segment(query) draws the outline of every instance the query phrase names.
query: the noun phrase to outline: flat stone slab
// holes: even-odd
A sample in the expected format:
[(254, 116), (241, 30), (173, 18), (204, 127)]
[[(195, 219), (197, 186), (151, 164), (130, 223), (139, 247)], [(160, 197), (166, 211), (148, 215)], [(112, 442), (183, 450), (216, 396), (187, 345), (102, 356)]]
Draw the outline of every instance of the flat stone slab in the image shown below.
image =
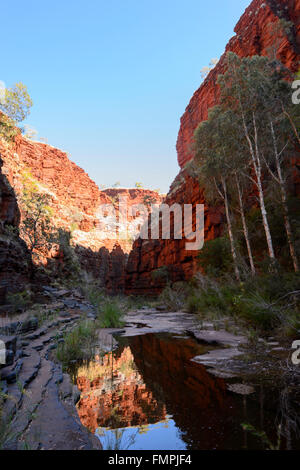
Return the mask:
[(224, 330), (217, 331), (213, 330), (205, 330), (197, 331), (191, 330), (193, 331), (187, 331), (200, 342), (207, 343), (207, 344), (226, 345), (232, 347), (236, 347), (241, 344), (245, 344), (248, 340), (243, 336), (235, 335)]
[(236, 376), (236, 374), (229, 372), (221, 370), (214, 368), (207, 368), (207, 371), (212, 375), (216, 377), (226, 379), (235, 378)]
[(254, 387), (250, 385), (244, 384), (234, 383), (236, 384), (231, 384), (227, 385), (227, 389), (232, 392), (237, 394), (244, 395), (249, 395), (255, 392), (255, 388)]
[(124, 318), (126, 325), (124, 328), (124, 332), (121, 336), (127, 337), (132, 336), (143, 335), (149, 333), (162, 333), (183, 334), (189, 329), (199, 327), (199, 323), (195, 315), (182, 312), (158, 312), (153, 309), (147, 311), (145, 310), (134, 312), (129, 312)]
[(227, 361), (236, 357), (240, 355), (245, 354), (237, 349), (238, 348), (228, 347), (230, 348), (222, 349), (218, 349), (210, 351), (207, 353), (202, 355), (196, 356), (192, 359), (191, 360), (198, 363), (209, 366), (214, 366), (218, 365), (221, 361)]

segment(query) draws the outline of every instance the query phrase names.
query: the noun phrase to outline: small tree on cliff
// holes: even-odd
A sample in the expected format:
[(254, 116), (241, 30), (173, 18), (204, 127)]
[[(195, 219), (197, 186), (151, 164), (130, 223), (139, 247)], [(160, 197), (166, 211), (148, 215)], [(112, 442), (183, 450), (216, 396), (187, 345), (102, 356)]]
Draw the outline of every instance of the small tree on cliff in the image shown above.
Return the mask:
[(16, 122), (20, 122), (24, 120), (28, 116), (30, 112), (30, 108), (32, 107), (33, 103), (26, 86), (20, 82), (15, 84), (12, 88), (5, 88), (4, 98), (0, 100), (0, 109), (11, 119)]
[(21, 209), (23, 213), (23, 217), (20, 226), (20, 234), (26, 243), (30, 252), (33, 257), (37, 257), (39, 253), (44, 253), (51, 249), (52, 245), (56, 242), (56, 237), (53, 225), (51, 222), (52, 212), (50, 205), (51, 198), (48, 194), (40, 192), (37, 184), (29, 173), (25, 173), (23, 176), (23, 194), (20, 203)]
[(17, 124), (25, 119), (29, 114), (33, 104), (26, 87), (23, 83), (17, 83), (11, 88), (5, 88), (0, 97), (0, 109), (4, 114), (0, 115), (0, 137), (1, 137), (8, 141), (12, 141), (17, 134)]

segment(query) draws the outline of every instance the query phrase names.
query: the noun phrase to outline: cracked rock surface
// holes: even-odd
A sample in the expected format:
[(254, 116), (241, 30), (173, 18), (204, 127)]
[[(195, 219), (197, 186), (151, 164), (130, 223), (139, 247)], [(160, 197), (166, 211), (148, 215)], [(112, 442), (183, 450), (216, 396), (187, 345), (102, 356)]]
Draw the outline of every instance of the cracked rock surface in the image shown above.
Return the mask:
[[(99, 440), (86, 429), (80, 422), (75, 405), (79, 398), (79, 391), (73, 384), (68, 374), (64, 374), (61, 366), (52, 359), (51, 351), (56, 348), (57, 342), (64, 334), (74, 326), (80, 317), (79, 312), (92, 311), (93, 307), (86, 302), (67, 291), (63, 293), (52, 288), (46, 288), (51, 294), (51, 301), (47, 306), (47, 310), (56, 309), (56, 315), (53, 319), (43, 322), (40, 327), (37, 321), (25, 321), (16, 327), (12, 322), (5, 326), (5, 335), (0, 333), (0, 339), (5, 341), (8, 350), (12, 352), (10, 361), (0, 369), (1, 385), (1, 393), (5, 396), (3, 408), (7, 428), (5, 441), (2, 445), (4, 449), (25, 450), (89, 450), (101, 448)], [(69, 295), (65, 302), (58, 304), (57, 300), (64, 300), (64, 295)]]

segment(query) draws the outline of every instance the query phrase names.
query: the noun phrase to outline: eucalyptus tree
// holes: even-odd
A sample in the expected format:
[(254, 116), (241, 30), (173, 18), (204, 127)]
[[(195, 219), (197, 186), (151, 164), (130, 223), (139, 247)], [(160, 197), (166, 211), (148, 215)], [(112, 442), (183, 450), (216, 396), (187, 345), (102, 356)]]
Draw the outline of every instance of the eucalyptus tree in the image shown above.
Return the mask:
[(194, 173), (198, 178), (205, 191), (205, 195), (207, 200), (221, 199), (224, 203), (227, 226), (233, 260), (235, 275), (238, 281), (241, 279), (240, 274), (236, 244), (232, 224), (232, 214), (230, 208), (230, 198), (228, 186), (231, 170), (227, 162), (228, 158), (228, 148), (226, 147), (225, 122), (226, 117), (221, 112), (221, 107), (215, 107), (210, 111), (208, 120), (201, 123), (196, 130), (194, 135), (195, 157), (191, 166)]
[(263, 181), (264, 175), (264, 161), (261, 149), (265, 121), (262, 110), (260, 97), (253, 92), (252, 84), (257, 78), (256, 73), (257, 57), (251, 58), (241, 59), (235, 54), (231, 52), (227, 54), (227, 69), (224, 75), (219, 76), (218, 82), (221, 90), (221, 101), (224, 107), (233, 111), (239, 120), (241, 124), (242, 131), (247, 143), (247, 152), (245, 155), (246, 162), (250, 160), (254, 173), (254, 179), (250, 171), (248, 176), (257, 188), (264, 229), (267, 243), (269, 256), (272, 262), (276, 261), (266, 205)]
[(225, 135), (225, 139), (223, 143), (224, 151), (226, 148), (226, 158), (225, 163), (231, 176), (232, 183), (230, 186), (232, 198), (235, 196), (235, 188), (238, 205), (238, 211), (241, 218), (244, 236), (247, 249), (249, 262), (252, 274), (256, 273), (249, 232), (246, 219), (245, 198), (245, 189), (249, 194), (250, 191), (248, 175), (249, 167), (248, 163), (244, 157), (246, 151), (247, 151), (239, 122), (235, 113), (230, 110), (225, 110), (220, 106), (220, 113), (222, 113), (223, 134)]
[(289, 165), (288, 159), (290, 154), (290, 146), (295, 151), (294, 132), (293, 123), (290, 117), (294, 114), (293, 104), (291, 98), (291, 90), (289, 82), (287, 81), (288, 73), (279, 62), (271, 62), (264, 58), (256, 59), (258, 80), (251, 82), (252, 92), (258, 95), (261, 101), (262, 110), (267, 124), (265, 127), (265, 140), (264, 158), (268, 171), (272, 177), (280, 187), (281, 201), (283, 210), (284, 222), (290, 253), (295, 271), (299, 272), (299, 263), (295, 246), (288, 206), (288, 196), (286, 188), (286, 169)]
[(20, 82), (15, 84), (12, 88), (5, 88), (4, 98), (0, 100), (0, 110), (4, 112), (9, 118), (16, 122), (20, 122), (24, 120), (29, 114), (33, 103), (28, 93), (27, 88), (23, 83)]
[[(242, 107), (246, 112), (241, 120), (250, 116), (249, 121), (250, 125), (247, 130), (250, 141), (252, 136), (253, 147), (255, 151), (255, 157), (253, 164), (257, 178), (263, 180), (264, 176), (261, 167), (265, 168), (280, 187), (281, 202), (287, 239), (295, 272), (299, 271), (299, 265), (291, 225), (288, 206), (288, 197), (286, 187), (285, 169), (288, 165), (287, 162), (290, 143), (294, 138), (290, 120), (286, 115), (290, 116), (292, 104), (290, 84), (287, 80), (289, 73), (277, 60), (270, 61), (267, 57), (254, 56), (250, 58), (238, 59), (229, 57), (229, 62), (232, 66), (228, 73), (234, 76), (234, 82), (237, 86), (235, 96), (240, 102), (240, 114)], [(262, 194), (260, 194), (262, 212), (264, 207), (262, 186)], [(269, 227), (265, 226), (267, 237), (270, 237)], [(237, 59), (240, 63), (240, 67), (236, 67)], [(264, 224), (267, 220), (265, 215)], [(228, 97), (228, 90), (225, 95)]]
[(9, 142), (14, 140), (18, 132), (17, 128), (17, 124), (25, 119), (29, 114), (33, 103), (28, 93), (26, 86), (22, 83), (17, 83), (11, 88), (4, 88), (4, 86), (0, 86), (0, 138), (2, 138)]

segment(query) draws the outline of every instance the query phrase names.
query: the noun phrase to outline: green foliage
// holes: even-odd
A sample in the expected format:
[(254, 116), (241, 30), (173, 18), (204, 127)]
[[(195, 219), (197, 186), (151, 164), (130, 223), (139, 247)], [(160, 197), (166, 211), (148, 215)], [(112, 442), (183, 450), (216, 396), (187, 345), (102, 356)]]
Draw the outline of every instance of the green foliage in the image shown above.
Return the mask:
[(131, 304), (130, 298), (116, 297), (112, 299), (105, 294), (104, 290), (91, 283), (83, 286), (83, 292), (87, 298), (96, 309), (97, 321), (97, 327), (102, 328), (115, 328), (122, 327), (123, 325), (122, 317), (126, 311), (127, 311)]
[(194, 293), (190, 294), (192, 295), (189, 295), (186, 301), (186, 307), (188, 312), (191, 313), (200, 313), (202, 305), (201, 306), (201, 301), (198, 295)]
[(83, 215), (81, 212), (70, 209), (68, 212), (68, 216), (70, 220), (70, 232), (72, 233), (76, 230), (78, 230), (80, 222), (83, 220)]
[(136, 182), (135, 185), (135, 187), (139, 189), (143, 188), (143, 184), (140, 182)]
[(23, 311), (30, 305), (31, 301), (31, 292), (27, 290), (23, 290), (25, 291), (14, 293), (8, 293), (7, 296), (7, 303), (11, 306), (12, 306), (14, 314), (15, 313), (20, 311), (22, 312)]
[(9, 441), (15, 437), (15, 435), (12, 431), (11, 426), (12, 428), (12, 419), (10, 416), (6, 416), (3, 410), (4, 404), (6, 400), (12, 398), (2, 391), (1, 386), (1, 382), (0, 384), (0, 450), (4, 450), (6, 445)]
[(74, 249), (71, 245), (71, 237), (72, 239), (71, 233), (61, 228), (59, 228), (57, 232), (57, 241), (60, 250), (63, 254), (64, 274), (67, 273), (69, 278), (77, 279), (81, 272), (81, 268), (80, 263)]
[(20, 202), (25, 215), (21, 222), (20, 229), (20, 235), (24, 240), (33, 256), (37, 256), (39, 252), (49, 250), (56, 241), (56, 232), (53, 226), (51, 219), (53, 212), (50, 206), (51, 198), (49, 194), (40, 191), (38, 184), (29, 172), (24, 172), (22, 180), (23, 184), (23, 194)]
[(185, 301), (190, 291), (190, 287), (187, 283), (183, 282), (177, 282), (172, 285), (168, 284), (163, 290), (158, 299), (159, 303), (166, 306), (168, 310), (175, 311), (173, 312), (179, 311), (183, 309), (185, 305)]
[(214, 276), (218, 276), (227, 272), (232, 272), (232, 258), (230, 249), (230, 245), (229, 241), (227, 237), (220, 237), (213, 240), (207, 241), (198, 255), (199, 265), (203, 268), (205, 273)]
[[(286, 78), (293, 78), (291, 73), (278, 61), (275, 54), (272, 58), (257, 56), (242, 58), (231, 52), (227, 56), (226, 72), (218, 78), (221, 94), (221, 103), (209, 111), (208, 119), (200, 123), (194, 134), (195, 159), (185, 167), (191, 176), (198, 179), (205, 192), (205, 198), (208, 203), (223, 205), (226, 218), (232, 258), (232, 262), (225, 254), (225, 263), (213, 246), (207, 248), (208, 253), (200, 254), (206, 272), (216, 276), (223, 272), (232, 270), (232, 264), (238, 281), (241, 277), (239, 264), (251, 266), (251, 272), (255, 274), (255, 257), (269, 257), (274, 264), (276, 258), (288, 269), (299, 270), (300, 234), (299, 210), (293, 211), (289, 196), (290, 188), (288, 188), (290, 159), (295, 152), (295, 142), (300, 142), (296, 124), (300, 117), (299, 106), (292, 105), (290, 84)], [(288, 22), (280, 21), (274, 24), (274, 35), (278, 37), (292, 33)], [(254, 190), (259, 194), (259, 210), (255, 209), (257, 205)]]
[(161, 280), (167, 282), (169, 279), (170, 275), (169, 271), (168, 266), (162, 266), (156, 269), (151, 272), (151, 276), (153, 280)]
[(5, 96), (3, 102), (0, 102), (0, 110), (4, 112), (9, 118), (16, 122), (20, 122), (24, 120), (28, 116), (30, 112), (30, 108), (32, 107), (33, 103), (28, 93), (27, 88), (23, 83), (20, 82), (15, 84), (12, 88), (7, 88), (5, 91)]
[(106, 302), (103, 307), (101, 312), (98, 317), (98, 325), (102, 328), (115, 328), (122, 327), (124, 324), (121, 318), (123, 314), (119, 304), (115, 301), (111, 300), (111, 301)]
[(145, 195), (143, 198), (143, 204), (149, 207), (153, 204), (157, 203), (156, 202), (156, 200), (153, 196), (149, 195)]
[(222, 277), (217, 281), (207, 276), (197, 275), (190, 287), (190, 291), (186, 298), (185, 307), (191, 313), (199, 313), (208, 319), (218, 317), (231, 317), (242, 326), (257, 331), (262, 334), (275, 330), (284, 336), (296, 337), (300, 330), (300, 278), (298, 273), (287, 273), (280, 270), (275, 273), (266, 272), (255, 276), (249, 275), (244, 281), (238, 284), (231, 279)]
[(85, 281), (81, 286), (81, 289), (86, 298), (96, 307), (100, 306), (104, 300), (105, 296), (104, 290), (100, 288), (95, 284), (94, 285), (92, 280), (88, 278)]
[(270, 300), (259, 293), (253, 293), (240, 298), (236, 306), (237, 309), (241, 318), (244, 318), (252, 324), (256, 325), (264, 330), (269, 330), (274, 328), (279, 325), (280, 321), (280, 308), (273, 304)]
[(24, 125), (24, 128), (23, 133), (24, 137), (29, 138), (27, 139), (33, 140), (37, 138), (37, 134), (38, 134), (37, 130), (33, 128), (28, 125)]
[(83, 320), (72, 330), (64, 335), (63, 341), (58, 344), (56, 355), (58, 360), (66, 367), (70, 366), (71, 363), (75, 361), (88, 360), (92, 358), (95, 352), (97, 336), (96, 326), (93, 321)]
[(260, 431), (255, 428), (255, 427), (248, 423), (242, 423), (241, 425), (243, 429), (259, 439), (266, 450), (280, 450), (281, 444), (281, 426), (279, 425), (277, 429), (277, 441), (274, 445), (272, 442), (264, 431)]
[(14, 141), (15, 136), (18, 134), (18, 130), (16, 126), (15, 125), (14, 121), (7, 116), (2, 114), (1, 116), (0, 114), (0, 138), (2, 138), (8, 142), (10, 142)]

